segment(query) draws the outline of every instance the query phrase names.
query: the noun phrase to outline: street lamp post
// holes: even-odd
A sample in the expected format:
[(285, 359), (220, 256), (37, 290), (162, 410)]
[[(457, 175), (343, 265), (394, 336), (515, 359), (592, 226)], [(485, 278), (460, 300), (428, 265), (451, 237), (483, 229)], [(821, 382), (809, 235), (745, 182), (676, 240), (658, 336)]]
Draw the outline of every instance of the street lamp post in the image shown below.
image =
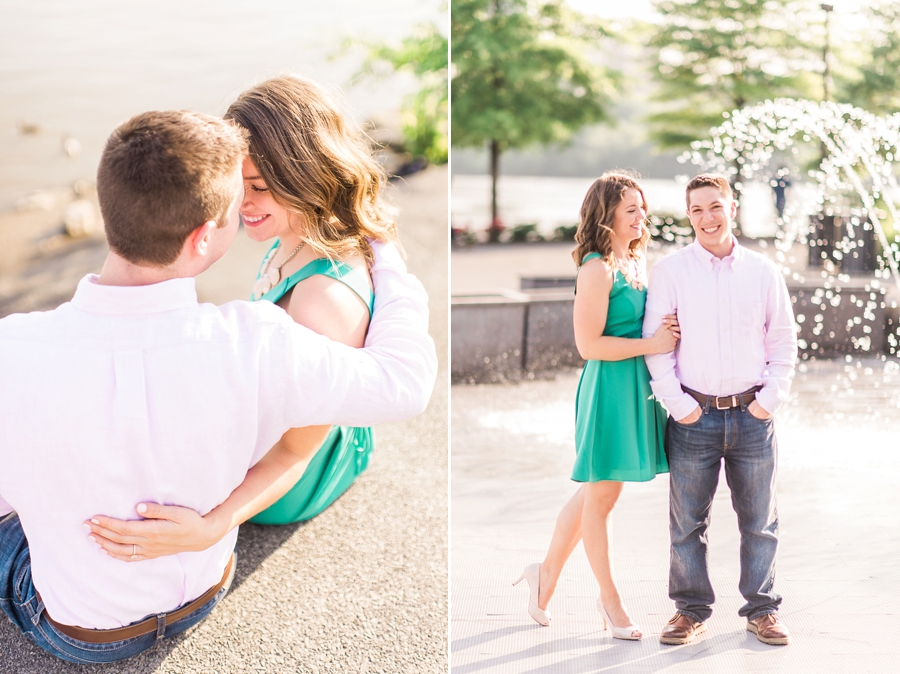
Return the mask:
[[(834, 247), (837, 240), (835, 221), (835, 215), (827, 215), (824, 211), (812, 218), (808, 254), (809, 266), (818, 267), (823, 265), (824, 260), (833, 258)], [(823, 4), (819, 6), (825, 13), (825, 40), (823, 54), (824, 67), (823, 76), (823, 101), (830, 101), (832, 90), (830, 42), (830, 15), (834, 8), (832, 4)], [(828, 156), (828, 152), (824, 140), (821, 144), (821, 155), (823, 163)]]
[(830, 30), (830, 15), (835, 6), (828, 4), (821, 4), (820, 7), (825, 13), (825, 41), (823, 58), (824, 62), (823, 89), (823, 101), (831, 101), (832, 81), (831, 75)]

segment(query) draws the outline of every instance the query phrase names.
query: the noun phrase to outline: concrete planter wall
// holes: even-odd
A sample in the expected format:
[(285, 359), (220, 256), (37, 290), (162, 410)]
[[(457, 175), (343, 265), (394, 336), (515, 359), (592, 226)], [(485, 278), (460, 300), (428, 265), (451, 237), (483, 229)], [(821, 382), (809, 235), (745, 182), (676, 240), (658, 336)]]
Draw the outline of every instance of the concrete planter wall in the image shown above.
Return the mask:
[(569, 291), (529, 294), (511, 292), (500, 295), (453, 297), (451, 303), (451, 377), (454, 383), (467, 383), (511, 381), (543, 375), (561, 368), (580, 367), (583, 363), (576, 350), (572, 325), (573, 294)]
[(493, 295), (453, 299), (451, 310), (451, 378), (454, 383), (462, 382), (469, 383), (520, 379), (524, 373), (525, 324), (528, 305), (527, 298), (511, 295)]
[[(583, 366), (583, 361), (577, 353), (572, 324), (574, 279), (523, 279), (523, 288), (550, 288), (526, 292), (451, 298), (451, 378), (454, 383), (470, 383), (510, 381), (551, 375), (556, 370)], [(835, 356), (840, 354), (873, 355), (887, 351), (888, 331), (885, 324), (896, 324), (896, 311), (886, 311), (886, 289), (868, 276), (845, 281), (838, 289), (805, 284), (788, 287), (798, 323), (802, 358)]]

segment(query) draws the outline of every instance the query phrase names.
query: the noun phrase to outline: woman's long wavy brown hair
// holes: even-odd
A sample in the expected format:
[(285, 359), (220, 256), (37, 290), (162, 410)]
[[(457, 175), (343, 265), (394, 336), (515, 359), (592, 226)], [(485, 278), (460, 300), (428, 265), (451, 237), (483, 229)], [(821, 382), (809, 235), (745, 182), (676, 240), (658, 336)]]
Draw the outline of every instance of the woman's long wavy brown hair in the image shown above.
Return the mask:
[(291, 212), (300, 216), (301, 230), (294, 232), (318, 253), (334, 260), (359, 252), (371, 263), (372, 251), (367, 239), (397, 242), (397, 230), (389, 209), (382, 201), (380, 193), (386, 182), (386, 174), (372, 156), (367, 138), (357, 126), (345, 118), (326, 92), (317, 84), (295, 75), (284, 75), (265, 81), (242, 93), (226, 112), (225, 119), (232, 120), (249, 132), (249, 154), (276, 202)]
[[(617, 266), (611, 247), (611, 240), (615, 209), (622, 201), (626, 190), (632, 188), (640, 193), (644, 210), (649, 220), (649, 212), (645, 194), (638, 181), (639, 175), (620, 170), (604, 172), (590, 187), (583, 202), (580, 213), (580, 221), (575, 235), (576, 247), (572, 254), (577, 266), (581, 266), (584, 256), (594, 252), (598, 253), (614, 267)], [(641, 237), (630, 242), (629, 247), (629, 255), (635, 259), (639, 258), (650, 237), (649, 230), (645, 219)]]

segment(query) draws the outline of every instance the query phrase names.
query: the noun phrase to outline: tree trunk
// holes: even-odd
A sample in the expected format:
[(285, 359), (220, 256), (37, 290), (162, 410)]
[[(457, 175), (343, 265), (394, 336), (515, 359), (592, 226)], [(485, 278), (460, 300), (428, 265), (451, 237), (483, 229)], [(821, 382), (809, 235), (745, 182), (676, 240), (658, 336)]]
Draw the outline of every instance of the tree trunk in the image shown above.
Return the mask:
[(491, 222), (488, 230), (490, 242), (498, 242), (500, 234), (503, 229), (499, 216), (497, 193), (497, 188), (499, 176), (499, 162), (501, 152), (499, 142), (493, 138), (490, 142), (490, 160), (491, 182)]

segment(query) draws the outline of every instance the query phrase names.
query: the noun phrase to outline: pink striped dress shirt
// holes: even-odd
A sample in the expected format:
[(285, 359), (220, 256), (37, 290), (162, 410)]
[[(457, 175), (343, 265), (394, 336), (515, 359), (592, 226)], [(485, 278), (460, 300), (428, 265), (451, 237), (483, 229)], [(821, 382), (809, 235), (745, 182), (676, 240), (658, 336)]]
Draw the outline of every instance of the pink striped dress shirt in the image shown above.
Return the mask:
[(797, 354), (797, 342), (791, 301), (782, 275), (774, 263), (764, 256), (740, 246), (735, 239), (731, 255), (718, 259), (696, 242), (661, 259), (651, 268), (642, 334), (650, 337), (661, 324), (665, 314), (677, 313), (682, 337), (674, 352), (646, 356), (653, 392), (676, 420), (686, 417), (698, 406), (696, 400), (682, 391), (681, 385), (708, 395), (724, 396), (742, 392), (757, 385), (764, 386), (756, 395), (759, 404), (769, 413), (774, 413), (788, 397)]

